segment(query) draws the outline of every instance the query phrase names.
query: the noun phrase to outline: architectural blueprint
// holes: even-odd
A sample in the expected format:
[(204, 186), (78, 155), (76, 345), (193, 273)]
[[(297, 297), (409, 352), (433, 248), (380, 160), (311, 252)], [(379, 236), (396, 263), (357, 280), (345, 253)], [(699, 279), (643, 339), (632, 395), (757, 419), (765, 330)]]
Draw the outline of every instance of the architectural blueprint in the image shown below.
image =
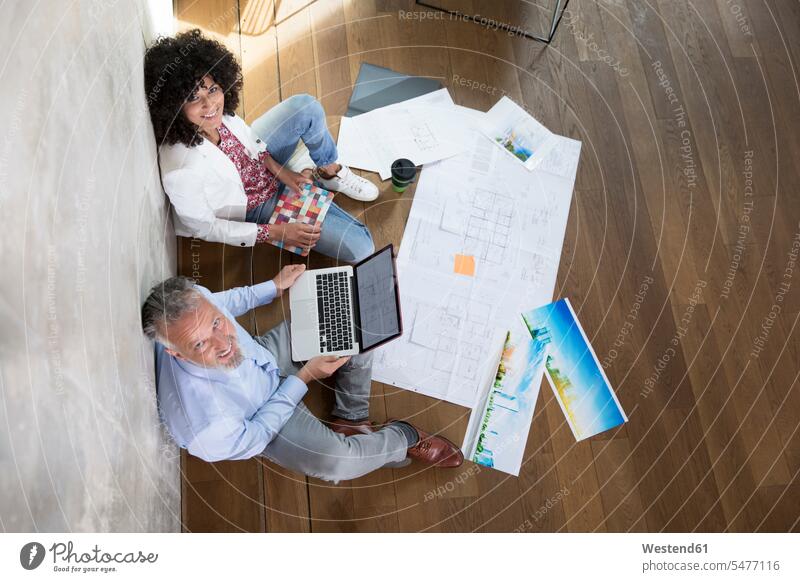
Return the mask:
[(506, 333), (519, 313), (552, 300), (581, 145), (578, 141), (556, 136), (556, 143), (540, 168), (530, 171), (475, 130), (471, 131), (466, 152), (424, 167), (419, 181), (397, 259), (401, 308), (406, 331), (402, 337), (376, 350), (372, 379), (473, 408), (479, 389), (487, 386), (496, 370)]
[(446, 89), (442, 89), (407, 101), (376, 109), (352, 118), (342, 118), (338, 140), (339, 159), (344, 163), (365, 170), (378, 172), (383, 181), (391, 176), (391, 164), (398, 158), (408, 158), (418, 165), (426, 164), (440, 160), (464, 151), (470, 131), (460, 118), (464, 115), (452, 106), (452, 100)]

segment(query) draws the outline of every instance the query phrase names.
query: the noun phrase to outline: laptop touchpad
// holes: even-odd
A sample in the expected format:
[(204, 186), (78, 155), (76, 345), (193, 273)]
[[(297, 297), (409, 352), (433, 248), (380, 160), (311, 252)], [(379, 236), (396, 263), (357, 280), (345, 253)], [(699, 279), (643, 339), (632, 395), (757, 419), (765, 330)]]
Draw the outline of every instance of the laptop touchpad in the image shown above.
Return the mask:
[(317, 307), (316, 300), (304, 300), (292, 304), (291, 309), (292, 325), (298, 329), (316, 329), (318, 320), (317, 313)]

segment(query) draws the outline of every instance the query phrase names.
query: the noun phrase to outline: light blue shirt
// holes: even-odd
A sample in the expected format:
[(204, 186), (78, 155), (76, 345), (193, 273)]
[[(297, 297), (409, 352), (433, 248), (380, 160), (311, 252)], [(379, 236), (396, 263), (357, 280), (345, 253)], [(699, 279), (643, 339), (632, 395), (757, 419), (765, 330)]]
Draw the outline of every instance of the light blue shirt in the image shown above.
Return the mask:
[(295, 376), (280, 378), (275, 358), (238, 324), (235, 318), (258, 306), (270, 303), (277, 295), (275, 283), (269, 281), (250, 287), (241, 287), (214, 294), (202, 286), (194, 286), (228, 318), (235, 327), (240, 348), (244, 357), (242, 364), (235, 369), (205, 368), (171, 356), (160, 343), (156, 342), (156, 370), (159, 408), (163, 420), (177, 444), (193, 455), (208, 461), (246, 459), (259, 454), (284, 426), (307, 391), (307, 385)]

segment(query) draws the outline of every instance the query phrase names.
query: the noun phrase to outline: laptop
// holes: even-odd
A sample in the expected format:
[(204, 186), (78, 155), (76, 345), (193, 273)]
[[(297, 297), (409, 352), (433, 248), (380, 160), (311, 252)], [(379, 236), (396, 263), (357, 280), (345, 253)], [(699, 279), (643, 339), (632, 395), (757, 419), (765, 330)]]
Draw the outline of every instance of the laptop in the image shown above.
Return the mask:
[(290, 306), (291, 318), (290, 329), (292, 356), (293, 361), (305, 361), (318, 356), (348, 356), (366, 352), (402, 335), (402, 326), (396, 269), (393, 245), (390, 244), (353, 266), (309, 270), (303, 273), (290, 288)]

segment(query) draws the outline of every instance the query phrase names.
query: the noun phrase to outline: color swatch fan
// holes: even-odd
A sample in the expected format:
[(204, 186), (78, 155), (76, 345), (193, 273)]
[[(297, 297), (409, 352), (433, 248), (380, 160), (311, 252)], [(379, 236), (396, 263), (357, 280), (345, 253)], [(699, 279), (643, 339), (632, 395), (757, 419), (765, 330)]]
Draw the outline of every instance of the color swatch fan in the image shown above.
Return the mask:
[[(307, 184), (301, 191), (299, 195), (295, 194), (287, 189), (281, 194), (268, 224), (272, 225), (299, 222), (310, 225), (322, 223), (334, 197), (333, 193), (313, 185)], [(302, 256), (306, 256), (308, 251), (296, 246), (284, 246), (283, 241), (269, 240), (273, 245)]]

